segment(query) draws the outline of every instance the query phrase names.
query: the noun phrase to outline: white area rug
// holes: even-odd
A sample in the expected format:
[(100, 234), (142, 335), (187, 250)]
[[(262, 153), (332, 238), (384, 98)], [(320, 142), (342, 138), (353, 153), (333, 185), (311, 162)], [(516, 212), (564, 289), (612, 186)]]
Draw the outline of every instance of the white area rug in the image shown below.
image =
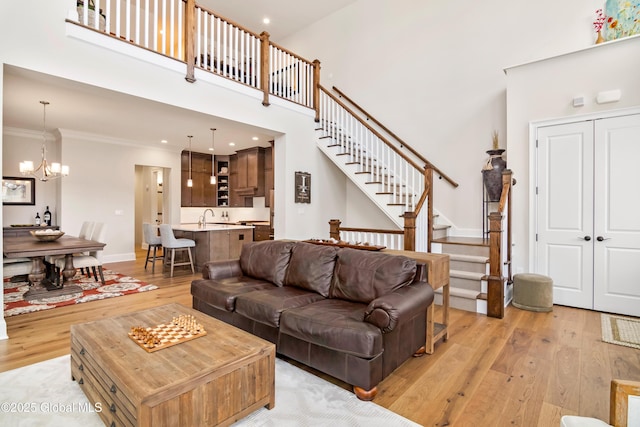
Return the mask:
[[(359, 401), (354, 394), (276, 358), (276, 404), (273, 410), (262, 408), (235, 424), (234, 427), (260, 426), (333, 426), (360, 426), (365, 427), (420, 426), (372, 402)], [(70, 367), (70, 357), (68, 355), (9, 371), (0, 374), (0, 426), (100, 427), (104, 426), (98, 414), (91, 411), (92, 407), (77, 383), (71, 380)]]

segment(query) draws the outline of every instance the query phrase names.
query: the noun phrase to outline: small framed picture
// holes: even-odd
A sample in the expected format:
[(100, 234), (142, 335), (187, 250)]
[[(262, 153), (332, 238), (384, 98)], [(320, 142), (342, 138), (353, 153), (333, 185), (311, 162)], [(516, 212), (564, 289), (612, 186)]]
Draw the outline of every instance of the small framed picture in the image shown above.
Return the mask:
[(3, 205), (35, 205), (35, 178), (13, 177), (3, 177), (2, 182), (2, 199)]
[(310, 173), (295, 171), (295, 203), (310, 203), (311, 191), (311, 177)]

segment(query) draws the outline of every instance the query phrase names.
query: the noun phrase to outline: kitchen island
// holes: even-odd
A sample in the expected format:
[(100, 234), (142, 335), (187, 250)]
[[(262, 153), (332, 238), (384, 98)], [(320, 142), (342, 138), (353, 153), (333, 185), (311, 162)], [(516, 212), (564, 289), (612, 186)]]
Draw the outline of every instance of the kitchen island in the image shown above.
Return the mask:
[(206, 226), (195, 224), (181, 224), (177, 225), (172, 225), (176, 238), (185, 238), (194, 240), (196, 244), (193, 254), (194, 269), (200, 271), (206, 262), (239, 258), (242, 246), (245, 243), (253, 241), (253, 226), (249, 225), (221, 224), (207, 224)]

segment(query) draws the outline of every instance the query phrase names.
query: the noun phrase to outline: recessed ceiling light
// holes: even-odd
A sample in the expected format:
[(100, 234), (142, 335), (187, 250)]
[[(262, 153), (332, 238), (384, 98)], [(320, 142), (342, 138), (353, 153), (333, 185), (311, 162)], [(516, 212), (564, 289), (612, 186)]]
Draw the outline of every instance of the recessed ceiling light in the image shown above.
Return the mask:
[(267, 17), (266, 16), (263, 20), (263, 23), (266, 24), (270, 24), (270, 19)]
[(234, 142), (230, 142), (229, 145), (230, 146), (235, 146), (235, 143)]
[(256, 141), (260, 139), (256, 136), (255, 136), (251, 138), (253, 139), (252, 140)]
[(214, 151), (214, 148), (211, 147), (207, 149), (210, 151)]
[(164, 144), (168, 143), (168, 141), (164, 139), (160, 141), (160, 142)]

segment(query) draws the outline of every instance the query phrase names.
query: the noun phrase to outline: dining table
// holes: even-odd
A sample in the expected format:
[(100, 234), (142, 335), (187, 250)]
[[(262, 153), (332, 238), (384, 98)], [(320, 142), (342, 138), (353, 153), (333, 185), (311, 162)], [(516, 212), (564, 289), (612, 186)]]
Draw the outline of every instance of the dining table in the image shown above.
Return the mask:
[[(105, 243), (72, 236), (64, 235), (53, 241), (43, 241), (30, 234), (25, 236), (3, 237), (3, 255), (7, 258), (30, 258), (32, 263), (31, 270), (28, 276), (30, 287), (23, 296), (26, 301), (34, 300), (44, 296), (48, 297), (65, 295), (77, 292), (82, 292), (82, 288), (72, 283), (72, 279), (76, 273), (76, 269), (73, 264), (73, 253), (103, 250)], [(65, 263), (62, 272), (62, 282), (55, 274), (55, 265), (51, 269), (49, 276), (44, 262), (45, 257), (50, 255), (64, 255)]]

